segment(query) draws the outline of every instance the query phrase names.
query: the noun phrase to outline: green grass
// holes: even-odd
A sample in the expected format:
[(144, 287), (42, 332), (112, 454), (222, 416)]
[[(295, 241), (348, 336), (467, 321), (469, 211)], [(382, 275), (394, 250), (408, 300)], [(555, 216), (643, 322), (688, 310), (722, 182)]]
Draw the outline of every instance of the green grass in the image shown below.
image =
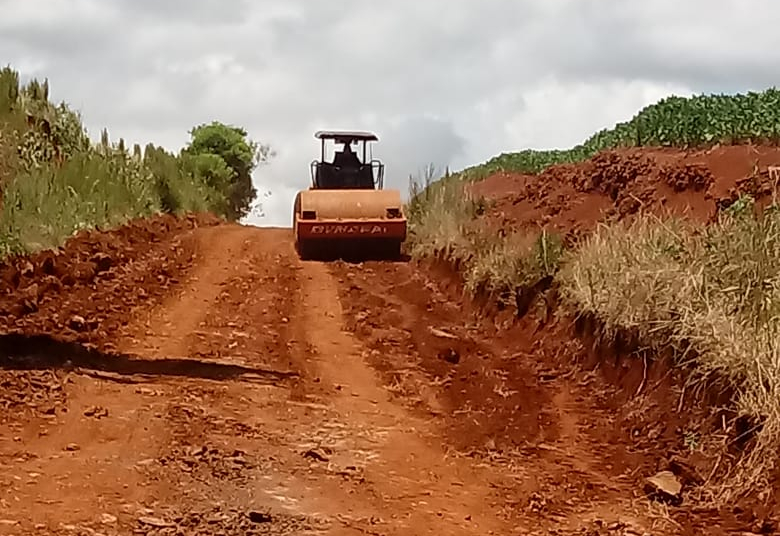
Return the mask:
[(71, 159), (61, 168), (47, 166), (21, 174), (7, 184), (3, 191), (3, 205), (0, 214), (0, 227), (3, 231), (4, 243), (0, 243), (0, 253), (20, 253), (58, 246), (66, 237), (81, 229), (99, 225), (116, 225), (136, 216), (148, 215), (160, 209), (159, 201), (150, 185), (139, 178), (133, 181), (132, 170), (117, 171), (121, 164), (101, 158), (91, 158), (79, 155)]
[(233, 173), (220, 155), (183, 153), (176, 155), (154, 146), (126, 148), (123, 139), (113, 144), (104, 130), (98, 143), (90, 141), (79, 115), (64, 103), (54, 104), (48, 100), (48, 83), (35, 81), (20, 85), (18, 73), (8, 67), (0, 70), (0, 191), (2, 198), (0, 209), (0, 256), (25, 253), (58, 246), (75, 232), (85, 228), (115, 226), (134, 218), (163, 212), (176, 213), (208, 211), (226, 217)]

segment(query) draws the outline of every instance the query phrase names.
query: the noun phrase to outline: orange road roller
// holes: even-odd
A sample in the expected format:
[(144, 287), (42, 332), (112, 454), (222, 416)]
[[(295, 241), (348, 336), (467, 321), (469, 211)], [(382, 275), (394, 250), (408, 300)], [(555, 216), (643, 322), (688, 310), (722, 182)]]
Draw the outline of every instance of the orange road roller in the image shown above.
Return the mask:
[[(309, 189), (298, 192), (294, 201), (293, 224), (296, 250), (302, 260), (329, 260), (337, 258), (369, 259), (373, 258), (396, 259), (400, 257), (402, 246), (407, 234), (407, 223), (399, 190), (383, 189), (384, 163), (369, 156), (368, 143), (379, 141), (375, 133), (356, 131), (317, 131), (314, 136), (321, 141), (321, 159), (311, 162), (311, 185)], [(329, 139), (343, 148), (335, 152), (332, 162), (326, 161), (326, 143)], [(361, 156), (352, 150), (353, 145), (358, 145)]]

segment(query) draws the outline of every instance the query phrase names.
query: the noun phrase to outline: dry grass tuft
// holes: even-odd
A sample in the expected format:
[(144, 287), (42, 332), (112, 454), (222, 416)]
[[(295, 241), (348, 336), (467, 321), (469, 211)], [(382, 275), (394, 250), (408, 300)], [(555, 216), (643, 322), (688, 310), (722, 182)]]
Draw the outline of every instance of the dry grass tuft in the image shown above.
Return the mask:
[(471, 196), (464, 187), (464, 182), (456, 179), (444, 179), (421, 189), (413, 188), (412, 197), (407, 211), (410, 215), (410, 252), (413, 257), (443, 259), (458, 267), (464, 280), (465, 289), (473, 296), (492, 297), (507, 306), (514, 301), (517, 290), (535, 285), (540, 280), (555, 273), (564, 247), (559, 237), (542, 232), (535, 236), (525, 232), (500, 233), (481, 224), (477, 217), (485, 212), (487, 204), (484, 199)]
[(596, 315), (611, 332), (630, 330), (646, 343), (659, 348), (674, 348), (679, 364), (694, 371), (691, 381), (702, 385), (725, 382), (733, 392), (737, 419), (750, 423), (751, 449), (711, 483), (714, 500), (727, 500), (764, 483), (765, 475), (775, 468), (780, 447), (780, 263), (780, 212), (774, 208), (757, 215), (743, 199), (711, 226), (701, 227), (644, 216), (628, 225), (601, 228), (577, 250), (568, 255), (560, 276), (562, 294), (577, 310)]

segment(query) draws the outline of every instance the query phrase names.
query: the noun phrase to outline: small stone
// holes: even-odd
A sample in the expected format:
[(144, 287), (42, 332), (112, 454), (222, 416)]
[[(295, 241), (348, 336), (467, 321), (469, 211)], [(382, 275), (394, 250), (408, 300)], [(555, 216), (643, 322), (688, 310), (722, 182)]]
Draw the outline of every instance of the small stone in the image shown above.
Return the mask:
[(138, 517), (138, 521), (143, 524), (159, 528), (164, 528), (176, 526), (172, 523), (170, 523), (158, 518), (149, 516)]
[(315, 449), (311, 449), (304, 452), (303, 457), (313, 459), (322, 462), (328, 462), (329, 458), (323, 453)]
[(101, 516), (101, 523), (106, 524), (113, 524), (117, 522), (118, 518), (115, 516), (111, 514), (107, 513), (103, 513)]
[(108, 416), (108, 410), (102, 407), (98, 406), (93, 406), (85, 410), (83, 414), (88, 417), (94, 417), (99, 418)]
[(272, 522), (272, 518), (270, 514), (259, 512), (253, 511), (249, 513), (249, 519), (254, 523), (268, 523)]
[(35, 270), (33, 265), (30, 261), (26, 261), (22, 266), (20, 270), (21, 275), (24, 277), (29, 277), (33, 275)]
[(673, 503), (677, 503), (681, 502), (682, 484), (672, 471), (662, 471), (652, 477), (646, 479), (645, 491), (650, 496), (659, 500)]
[(70, 319), (68, 324), (70, 328), (76, 331), (80, 331), (84, 329), (86, 325), (86, 320), (82, 316), (78, 315), (73, 315)]
[(66, 445), (65, 450), (67, 451), (71, 451), (71, 452), (80, 450), (80, 446), (78, 444), (74, 443), (69, 443), (71, 444)]

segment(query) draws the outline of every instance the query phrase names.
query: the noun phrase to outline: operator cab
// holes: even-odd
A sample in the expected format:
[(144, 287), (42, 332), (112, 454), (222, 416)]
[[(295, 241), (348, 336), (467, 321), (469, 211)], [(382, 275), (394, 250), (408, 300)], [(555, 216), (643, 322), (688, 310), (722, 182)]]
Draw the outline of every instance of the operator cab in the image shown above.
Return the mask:
[[(377, 135), (369, 132), (349, 131), (318, 131), (314, 136), (321, 141), (321, 160), (312, 162), (312, 185), (314, 189), (382, 189), (384, 166), (379, 160), (373, 159), (368, 160), (367, 149), (368, 142), (378, 141)], [(335, 144), (342, 144), (342, 149), (335, 154), (332, 162), (326, 162), (326, 140), (333, 140)], [(352, 146), (362, 142), (362, 159), (352, 150)]]

